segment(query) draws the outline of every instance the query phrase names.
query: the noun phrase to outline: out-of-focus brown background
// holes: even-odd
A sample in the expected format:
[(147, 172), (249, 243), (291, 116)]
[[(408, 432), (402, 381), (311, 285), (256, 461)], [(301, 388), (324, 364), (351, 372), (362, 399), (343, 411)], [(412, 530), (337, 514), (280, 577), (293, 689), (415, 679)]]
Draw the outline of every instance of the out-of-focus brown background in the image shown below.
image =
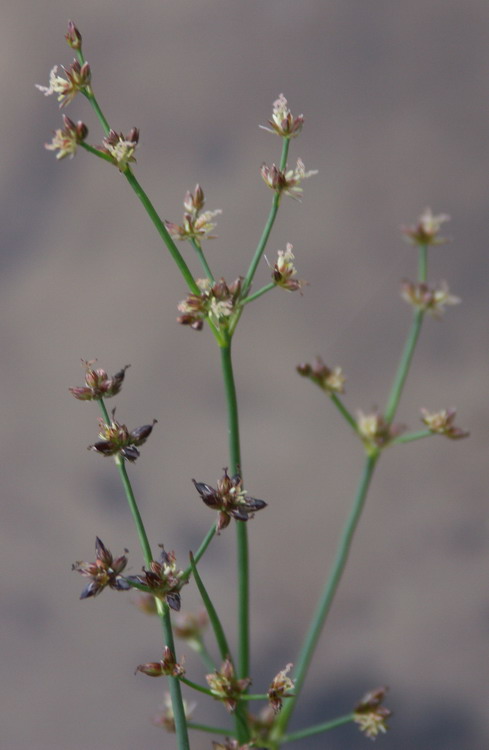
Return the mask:
[[(272, 675), (295, 657), (352, 499), (363, 458), (357, 442), (321, 393), (295, 374), (295, 365), (318, 354), (347, 371), (347, 406), (367, 410), (384, 404), (411, 315), (398, 295), (399, 279), (415, 275), (415, 251), (400, 240), (399, 225), (412, 223), (426, 206), (453, 216), (446, 231), (455, 241), (431, 253), (430, 279), (446, 279), (464, 304), (450, 309), (442, 322), (427, 319), (398, 418), (417, 429), (419, 408), (458, 407), (458, 422), (472, 432), (467, 441), (427, 440), (389, 451), (380, 463), (344, 581), (314, 663), (295, 727), (348, 712), (364, 691), (383, 683), (391, 686), (392, 732), (378, 742), (385, 748), (483, 748), (488, 742), (489, 539), (487, 481), (489, 10), (484, 0), (251, 0), (220, 2), (216, 0), (86, 0), (82, 3), (28, 0), (2, 8), (1, 295), (2, 508), (1, 513), (1, 745), (6, 750), (175, 748), (174, 738), (151, 725), (164, 691), (163, 682), (132, 674), (137, 663), (160, 658), (158, 622), (142, 616), (125, 595), (106, 591), (98, 600), (78, 601), (83, 580), (69, 569), (74, 560), (92, 560), (96, 533), (117, 554), (127, 545), (133, 573), (142, 565), (137, 539), (112, 462), (85, 451), (97, 434), (97, 406), (75, 402), (66, 389), (83, 381), (79, 358), (94, 358), (111, 372), (131, 362), (124, 390), (116, 400), (119, 418), (133, 428), (158, 417), (159, 422), (138, 463), (129, 469), (154, 545), (163, 541), (185, 565), (188, 550), (196, 548), (213, 519), (192, 488), (191, 477), (213, 484), (227, 461), (225, 413), (216, 345), (207, 330), (199, 334), (176, 325), (176, 306), (186, 287), (119, 172), (83, 152), (59, 163), (42, 145), (61, 121), (54, 98), (44, 99), (33, 83), (47, 83), (50, 67), (73, 59), (63, 37), (69, 17), (80, 26), (97, 96), (116, 130), (142, 129), (136, 174), (165, 219), (180, 220), (182, 195), (198, 181), (205, 187), (208, 208), (223, 208), (216, 241), (207, 245), (211, 267), (229, 280), (245, 272), (273, 197), (259, 179), (260, 163), (279, 159), (280, 140), (259, 130), (280, 91), (307, 120), (302, 137), (292, 143), (290, 162), (299, 156), (320, 174), (306, 183), (302, 205), (285, 199), (268, 249), (269, 256), (292, 241), (301, 277), (312, 281), (302, 297), (276, 290), (246, 310), (234, 346), (241, 415), (244, 472), (249, 492), (270, 504), (251, 524), (254, 689), (263, 690)], [(234, 623), (234, 536), (232, 527), (213, 543), (201, 570), (227, 627)], [(306, 743), (310, 748), (361, 748), (368, 742), (351, 726)], [(64, 111), (89, 125), (91, 143), (100, 143), (101, 132), (85, 101), (78, 99)], [(194, 720), (226, 723), (223, 708), (202, 698)], [(195, 607), (198, 598), (190, 585), (183, 593), (184, 608)], [(194, 735), (192, 748), (209, 748), (212, 736)], [(188, 655), (191, 677), (202, 677), (197, 663)], [(256, 285), (270, 278), (263, 262)]]

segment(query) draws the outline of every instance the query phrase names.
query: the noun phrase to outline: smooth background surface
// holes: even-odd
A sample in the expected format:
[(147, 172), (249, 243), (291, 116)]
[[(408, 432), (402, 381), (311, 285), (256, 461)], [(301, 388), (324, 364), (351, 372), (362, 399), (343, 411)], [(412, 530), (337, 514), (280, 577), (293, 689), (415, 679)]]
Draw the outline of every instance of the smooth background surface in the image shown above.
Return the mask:
[[(66, 389), (83, 381), (79, 358), (95, 358), (111, 372), (131, 362), (124, 391), (116, 400), (119, 418), (132, 427), (160, 420), (131, 475), (154, 545), (163, 541), (185, 565), (188, 549), (196, 548), (213, 519), (192, 488), (191, 477), (213, 484), (228, 461), (218, 352), (208, 331), (198, 334), (175, 324), (176, 305), (186, 289), (140, 206), (117, 171), (85, 153), (59, 163), (42, 147), (61, 120), (54, 99), (43, 98), (33, 83), (46, 84), (51, 67), (73, 58), (63, 38), (70, 16), (81, 27), (96, 94), (116, 130), (142, 129), (136, 174), (165, 219), (180, 220), (182, 195), (199, 180), (206, 191), (208, 208), (222, 208), (217, 239), (207, 249), (215, 273), (231, 279), (245, 272), (272, 200), (259, 175), (260, 163), (279, 159), (280, 141), (257, 128), (270, 117), (272, 100), (283, 90), (294, 113), (305, 113), (305, 130), (290, 152), (320, 173), (306, 183), (302, 205), (285, 199), (267, 254), (293, 242), (300, 277), (312, 282), (302, 297), (277, 290), (252, 306), (243, 317), (234, 345), (242, 427), (243, 461), (248, 491), (270, 504), (251, 524), (254, 689), (259, 690), (296, 654), (354, 492), (362, 461), (360, 447), (323, 395), (295, 374), (295, 365), (320, 353), (330, 365), (341, 364), (348, 376), (346, 403), (352, 410), (384, 405), (409, 321), (409, 308), (398, 298), (398, 280), (415, 274), (415, 252), (400, 239), (399, 225), (413, 222), (426, 205), (453, 216), (447, 231), (455, 241), (432, 253), (430, 279), (445, 279), (464, 302), (441, 321), (427, 320), (398, 419), (417, 429), (419, 408), (458, 407), (460, 424), (472, 431), (470, 440), (454, 443), (438, 438), (389, 451), (381, 461), (343, 585), (315, 661), (296, 727), (348, 712), (365, 690), (388, 683), (393, 732), (378, 742), (384, 748), (481, 748), (487, 745), (487, 650), (489, 633), (487, 459), (487, 313), (489, 9), (483, 0), (388, 0), (96, 1), (27, 0), (3, 7), (0, 29), (2, 109), (1, 298), (2, 505), (0, 528), (1, 581), (2, 745), (6, 750), (120, 750), (176, 747), (173, 738), (150, 725), (161, 699), (164, 683), (132, 673), (137, 664), (160, 657), (159, 625), (140, 614), (125, 595), (106, 591), (97, 601), (77, 601), (83, 580), (69, 569), (74, 560), (92, 560), (96, 533), (117, 554), (127, 545), (133, 573), (141, 566), (137, 540), (112, 463), (84, 449), (97, 438), (97, 408), (71, 399)], [(231, 527), (212, 547), (201, 570), (226, 624), (233, 627), (234, 535)], [(306, 746), (337, 749), (367, 747), (356, 729), (347, 727)], [(92, 143), (101, 143), (101, 132), (81, 98), (64, 111), (87, 122)], [(223, 709), (202, 699), (194, 716), (197, 721), (227, 722)], [(198, 599), (190, 585), (183, 593), (184, 607), (194, 607)], [(211, 736), (195, 735), (192, 748), (210, 748)], [(256, 284), (267, 282), (269, 272), (263, 263)], [(189, 655), (188, 670), (199, 680), (199, 669)]]

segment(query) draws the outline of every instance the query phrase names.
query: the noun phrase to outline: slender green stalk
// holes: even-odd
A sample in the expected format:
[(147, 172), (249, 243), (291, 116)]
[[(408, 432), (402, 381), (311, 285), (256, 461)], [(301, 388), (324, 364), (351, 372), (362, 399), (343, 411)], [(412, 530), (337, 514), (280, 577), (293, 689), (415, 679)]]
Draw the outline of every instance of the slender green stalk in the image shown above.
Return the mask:
[[(390, 425), (395, 416), (412, 360), (423, 322), (425, 311), (421, 309), (416, 309), (413, 314), (413, 319), (411, 327), (399, 365), (389, 398), (385, 413), (385, 419)], [(428, 245), (419, 246), (418, 257), (418, 283), (425, 283), (427, 279), (428, 259)]]
[(424, 317), (424, 310), (416, 309), (413, 314), (413, 319), (411, 327), (401, 358), (391, 391), (385, 413), (385, 419), (388, 424), (392, 423), (395, 416), (409, 370), (421, 329)]
[(79, 145), (88, 152), (108, 162), (113, 165), (114, 161), (113, 157), (109, 154), (102, 151), (96, 148), (85, 142), (81, 142)]
[(349, 516), (343, 529), (337, 551), (330, 574), (311, 621), (310, 627), (299, 655), (294, 675), (295, 684), (294, 695), (285, 704), (278, 718), (273, 737), (274, 742), (279, 746), (303, 686), (310, 663), (347, 563), (354, 535), (362, 513), (375, 466), (379, 457), (379, 453), (366, 457), (355, 499)]
[(198, 641), (194, 641), (191, 646), (200, 657), (202, 661), (206, 668), (213, 672), (216, 670), (216, 665), (213, 659), (207, 649), (205, 644), (202, 639)]
[(431, 437), (435, 434), (429, 430), (421, 430), (421, 431), (404, 434), (398, 437), (391, 441), (390, 445), (395, 445), (403, 443), (407, 443), (411, 442), (428, 437)]
[[(216, 531), (216, 524), (214, 523), (206, 535), (195, 555), (193, 555), (194, 563), (197, 564), (200, 560), (204, 554), (215, 535)], [(185, 570), (182, 575), (182, 580), (188, 580), (191, 574), (192, 570), (192, 566), (190, 564)]]
[[(114, 458), (119, 472), (129, 506), (136, 528), (146, 567), (149, 567), (153, 557), (146, 531), (139, 510), (135, 496), (127, 473), (124, 458), (118, 453)], [(178, 750), (190, 750), (186, 719), (180, 685), (178, 679), (174, 677), (168, 677), (169, 688), (171, 697), (175, 723), (175, 729), (178, 739)], [(162, 625), (164, 642), (175, 654), (175, 648), (169, 609), (168, 605), (155, 597), (156, 608)], [(101, 398), (99, 402), (105, 423), (109, 425), (111, 421), (104, 402)]]
[(142, 204), (161, 238), (165, 244), (181, 273), (191, 292), (198, 295), (200, 294), (200, 290), (193, 277), (186, 263), (176, 245), (147, 195), (129, 167), (122, 172)]
[(428, 263), (428, 245), (419, 245), (418, 260), (418, 281), (422, 283), (426, 283), (427, 279)]
[(224, 735), (228, 737), (233, 737), (233, 732), (228, 729), (219, 728), (193, 722), (188, 722), (187, 725), (189, 729), (206, 732), (219, 735)]
[[(110, 128), (109, 124), (104, 115), (98, 103), (91, 87), (92, 86), (88, 86), (86, 90), (82, 92), (84, 96), (88, 99), (98, 118), (103, 130), (106, 136), (110, 132)], [(85, 58), (83, 53), (81, 49), (76, 49), (76, 56), (81, 66), (85, 63)]]
[(259, 290), (245, 298), (240, 301), (243, 306), (257, 299), (264, 294), (277, 286), (273, 281), (263, 287)]
[(209, 266), (201, 246), (194, 238), (190, 239), (190, 243), (192, 246), (207, 277), (213, 282), (215, 281), (214, 276)]
[(356, 433), (358, 434), (358, 425), (355, 419), (344, 405), (340, 398), (338, 397), (336, 393), (331, 393), (330, 396), (331, 400), (344, 418)]
[[(280, 204), (281, 196), (280, 192), (275, 192), (272, 204), (266, 224), (257, 246), (256, 250), (243, 284), (243, 294), (246, 294), (252, 283), (256, 270), (264, 252), (277, 215), (278, 209)], [(280, 168), (283, 172), (286, 166), (290, 140), (284, 137), (282, 145), (282, 151), (280, 164)]]
[[(236, 521), (237, 543), (238, 606), (237, 610), (239, 654), (237, 669), (239, 679), (249, 675), (249, 561), (246, 523)], [(221, 347), (221, 363), (226, 395), (228, 420), (228, 437), (230, 461), (230, 469), (232, 474), (241, 474), (240, 436), (237, 399), (232, 362), (231, 347), (231, 342), (225, 347)]]
[(201, 578), (194, 561), (191, 555), (191, 563), (194, 579), (209, 617), (214, 632), (221, 656), (223, 661), (227, 658), (231, 659), (231, 652), (223, 628), (216, 610)]
[(352, 713), (330, 721), (315, 725), (308, 728), (284, 735), (281, 741), (284, 743), (302, 739), (321, 733), (326, 732), (352, 722), (354, 718)]
[[(250, 635), (249, 630), (249, 555), (247, 530), (245, 522), (235, 522), (237, 546), (237, 611), (238, 645), (237, 675), (240, 679), (249, 676), (249, 661), (250, 657), (249, 644)], [(241, 463), (239, 421), (237, 398), (232, 362), (231, 347), (231, 339), (229, 338), (226, 345), (221, 347), (221, 365), (226, 397), (228, 425), (228, 437), (230, 468), (232, 474), (241, 474)], [(249, 732), (242, 706), (239, 703), (235, 714), (237, 737), (242, 744), (247, 742), (249, 738)]]
[(190, 688), (194, 690), (205, 694), (211, 697), (215, 697), (210, 689), (192, 681), (185, 677), (181, 676), (179, 679), (181, 683), (185, 684)]

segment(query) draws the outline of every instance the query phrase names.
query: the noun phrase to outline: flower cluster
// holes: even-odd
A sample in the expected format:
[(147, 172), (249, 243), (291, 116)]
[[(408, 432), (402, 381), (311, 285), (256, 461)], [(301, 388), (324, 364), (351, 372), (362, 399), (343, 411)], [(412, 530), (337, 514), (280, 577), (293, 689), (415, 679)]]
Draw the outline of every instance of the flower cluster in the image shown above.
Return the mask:
[(139, 131), (136, 127), (132, 128), (126, 137), (123, 133), (118, 133), (111, 129), (108, 134), (103, 140), (101, 151), (109, 155), (120, 170), (123, 171), (127, 168), (128, 164), (136, 162), (134, 155), (139, 139)]
[(85, 386), (77, 387), (70, 387), (69, 390), (75, 398), (85, 401), (88, 400), (98, 400), (116, 395), (120, 392), (126, 371), (130, 365), (125, 366), (113, 376), (109, 376), (105, 370), (101, 369), (94, 369), (92, 366), (97, 360), (86, 361), (82, 359), (82, 363), (86, 369), (85, 380)]
[(287, 242), (285, 251), (279, 249), (277, 260), (272, 271), (272, 278), (275, 284), (290, 291), (299, 290), (308, 283), (303, 280), (292, 279), (296, 275), (297, 271), (293, 263), (295, 257), (292, 251), (293, 245)]
[(462, 429), (454, 424), (456, 413), (455, 409), (440, 410), (439, 412), (431, 413), (424, 409), (421, 409), (422, 415), (422, 421), (427, 425), (431, 432), (443, 435), (451, 439), (458, 439), (470, 436), (469, 432)]
[(359, 410), (357, 424), (358, 432), (367, 450), (373, 449), (384, 448), (396, 437), (404, 431), (404, 427), (400, 425), (392, 425), (388, 424), (382, 415), (377, 412), (366, 414)]
[(308, 378), (322, 389), (328, 393), (344, 393), (344, 384), (346, 379), (340, 367), (335, 367), (333, 370), (326, 366), (321, 358), (317, 355), (312, 365), (308, 363), (299, 364), (296, 368), (297, 372), (304, 377)]
[(200, 645), (202, 641), (202, 634), (209, 622), (208, 617), (204, 609), (197, 614), (191, 612), (181, 613), (173, 620), (173, 630), (175, 637), (179, 638), (188, 642), (191, 647), (193, 643)]
[(254, 513), (266, 507), (267, 503), (262, 500), (248, 496), (242, 486), (242, 479), (238, 474), (230, 478), (225, 468), (224, 474), (217, 482), (217, 490), (207, 484), (192, 480), (197, 490), (205, 504), (212, 509), (219, 511), (219, 515), (216, 529), (218, 534), (229, 525), (231, 518), (241, 521), (246, 521), (253, 517)]
[(55, 131), (51, 142), (44, 145), (47, 150), (58, 151), (55, 157), (59, 160), (68, 156), (72, 159), (76, 152), (78, 145), (84, 141), (88, 134), (88, 129), (82, 121), (78, 121), (76, 124), (67, 116), (63, 115), (64, 128)]
[(110, 424), (106, 424), (103, 419), (99, 420), (101, 430), (99, 434), (100, 440), (87, 448), (106, 456), (110, 456), (120, 454), (125, 459), (131, 462), (135, 462), (140, 455), (138, 447), (145, 443), (157, 421), (155, 418), (152, 424), (142, 426), (131, 431), (123, 424), (116, 421), (114, 417), (115, 410), (113, 410)]
[(176, 319), (181, 325), (188, 325), (195, 330), (202, 330), (204, 321), (207, 317), (219, 328), (227, 327), (229, 317), (236, 311), (240, 300), (241, 292), (242, 278), (240, 277), (229, 285), (223, 278), (213, 283), (208, 279), (197, 279), (197, 284), (201, 290), (201, 294), (191, 294), (178, 304), (178, 310), (183, 314)]
[(304, 117), (302, 114), (294, 118), (288, 106), (287, 98), (281, 93), (278, 98), (273, 104), (273, 110), (272, 119), (267, 122), (272, 127), (259, 126), (270, 133), (277, 134), (282, 137), (290, 139), (299, 135), (302, 129), (304, 121)]
[(292, 697), (293, 693), (288, 692), (294, 689), (294, 681), (287, 675), (293, 665), (290, 663), (274, 677), (268, 691), (269, 702), (275, 714), (281, 710), (283, 702), (283, 697)]
[[(171, 697), (169, 693), (166, 693), (164, 697), (164, 702), (161, 710), (159, 714), (153, 717), (153, 724), (163, 728), (167, 731), (173, 733), (175, 732), (175, 723)], [(183, 700), (184, 711), (187, 722), (191, 717), (196, 706), (195, 702), (190, 704)]]
[(367, 693), (357, 705), (354, 710), (353, 716), (361, 731), (370, 739), (375, 739), (379, 733), (385, 733), (388, 728), (387, 719), (393, 714), (390, 710), (381, 705), (387, 691), (387, 687), (380, 687)]
[[(114, 559), (111, 553), (104, 545), (100, 539), (96, 537), (95, 549), (96, 551), (96, 561), (91, 563), (79, 561), (73, 564), (72, 569), (89, 578), (89, 582), (82, 591), (80, 598), (81, 599), (97, 596), (104, 588), (108, 587), (117, 590), (128, 590), (131, 586), (121, 574), (127, 563), (127, 559), (125, 554), (119, 557)], [(128, 551), (124, 550), (127, 555)]]
[(60, 104), (60, 108), (64, 107), (74, 99), (78, 92), (85, 92), (90, 91), (91, 73), (89, 64), (86, 62), (82, 65), (75, 59), (69, 68), (61, 67), (66, 77), (64, 78), (58, 74), (59, 66), (55, 65), (50, 72), (49, 87), (36, 84), (36, 87), (46, 96), (57, 94), (57, 99)]
[(236, 679), (233, 665), (229, 658), (223, 662), (220, 671), (216, 670), (214, 673), (206, 675), (206, 679), (212, 693), (215, 698), (222, 701), (230, 713), (234, 712), (241, 694), (245, 692), (251, 683), (251, 678)]
[(149, 570), (143, 568), (143, 574), (136, 576), (128, 576), (127, 581), (138, 586), (146, 587), (148, 592), (160, 599), (167, 602), (168, 606), (175, 611), (179, 611), (181, 605), (180, 590), (186, 581), (182, 581), (182, 571), (176, 568), (175, 555), (173, 552), (167, 553), (164, 549), (160, 544), (162, 550), (158, 561), (155, 560), (151, 561)]
[(299, 200), (303, 190), (301, 183), (303, 180), (317, 174), (317, 170), (310, 170), (306, 172), (304, 164), (301, 159), (298, 158), (295, 169), (287, 169), (281, 170), (273, 163), (271, 167), (264, 163), (261, 168), (261, 176), (267, 186), (279, 194), (283, 193), (295, 199)]
[(241, 745), (239, 744), (238, 740), (229, 738), (226, 738), (225, 742), (221, 742), (213, 741), (212, 743), (214, 750), (250, 750), (254, 746), (248, 743)]
[(438, 245), (447, 243), (450, 240), (439, 236), (442, 224), (450, 220), (450, 216), (446, 214), (433, 215), (432, 210), (428, 207), (420, 216), (417, 224), (409, 227), (401, 227), (401, 231), (405, 236), (406, 240), (411, 244), (425, 247), (429, 245)]
[(68, 23), (68, 28), (65, 38), (69, 46), (73, 49), (77, 50), (81, 49), (82, 43), (82, 37), (79, 31), (71, 20)]
[(214, 229), (216, 225), (213, 221), (214, 217), (222, 213), (220, 209), (209, 211), (202, 211), (205, 204), (203, 188), (197, 183), (193, 194), (188, 190), (184, 199), (184, 210), (183, 221), (181, 225), (169, 221), (165, 221), (165, 225), (171, 236), (175, 240), (192, 240), (199, 244), (201, 239), (205, 238), (214, 240), (215, 236), (210, 234)]
[(276, 714), (270, 704), (266, 704), (260, 711), (258, 715), (254, 715), (250, 713), (247, 714), (247, 720), (252, 734), (253, 744), (254, 747), (263, 747), (267, 746), (276, 718)]
[(158, 662), (152, 662), (138, 665), (135, 671), (137, 673), (138, 671), (152, 677), (169, 676), (178, 677), (185, 675), (185, 670), (182, 665), (176, 662), (175, 656), (169, 647), (165, 646), (162, 659)]
[(444, 314), (446, 306), (460, 303), (460, 298), (451, 294), (448, 286), (445, 280), (441, 282), (439, 288), (430, 288), (425, 282), (415, 283), (406, 280), (402, 283), (401, 292), (402, 298), (414, 307), (429, 313), (434, 317), (439, 318)]

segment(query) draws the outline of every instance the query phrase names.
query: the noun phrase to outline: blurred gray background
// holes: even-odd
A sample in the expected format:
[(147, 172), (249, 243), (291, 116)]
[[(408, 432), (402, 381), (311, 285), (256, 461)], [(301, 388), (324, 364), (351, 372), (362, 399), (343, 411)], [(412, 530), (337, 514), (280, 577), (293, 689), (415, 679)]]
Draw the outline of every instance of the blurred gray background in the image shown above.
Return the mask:
[[(175, 747), (174, 737), (151, 725), (164, 691), (163, 682), (132, 674), (137, 663), (160, 658), (159, 623), (140, 614), (127, 595), (105, 592), (101, 599), (79, 602), (83, 580), (69, 569), (74, 560), (92, 560), (96, 533), (115, 554), (129, 547), (132, 573), (142, 566), (136, 536), (112, 462), (85, 450), (96, 439), (98, 410), (71, 398), (66, 388), (82, 383), (81, 358), (95, 358), (111, 372), (131, 362), (124, 389), (117, 399), (118, 417), (132, 427), (160, 420), (138, 463), (129, 469), (154, 546), (161, 541), (185, 564), (189, 548), (195, 550), (213, 519), (192, 488), (191, 477), (213, 484), (227, 462), (225, 415), (217, 349), (208, 330), (199, 334), (175, 324), (176, 306), (186, 287), (123, 177), (114, 169), (83, 152), (59, 163), (42, 146), (61, 123), (55, 100), (41, 97), (33, 83), (46, 84), (53, 64), (69, 64), (73, 56), (63, 39), (69, 17), (80, 26), (97, 96), (115, 130), (142, 129), (136, 174), (164, 218), (180, 220), (184, 191), (201, 182), (210, 208), (222, 208), (217, 240), (206, 246), (214, 272), (231, 280), (246, 271), (273, 197), (259, 178), (260, 163), (279, 160), (280, 141), (257, 128), (270, 117), (272, 101), (283, 91), (294, 113), (307, 117), (303, 135), (292, 143), (290, 162), (299, 156), (320, 174), (305, 183), (303, 204), (285, 199), (267, 253), (293, 242), (300, 277), (312, 282), (302, 297), (277, 290), (248, 308), (234, 342), (242, 430), (243, 466), (248, 491), (270, 504), (251, 524), (254, 689), (259, 690), (296, 654), (350, 505), (362, 463), (362, 450), (325, 397), (295, 374), (295, 365), (320, 353), (329, 365), (342, 365), (348, 377), (346, 403), (353, 410), (383, 407), (411, 317), (398, 294), (399, 279), (415, 276), (415, 251), (400, 239), (399, 225), (412, 223), (426, 206), (453, 216), (446, 231), (455, 241), (431, 253), (430, 280), (446, 279), (464, 304), (449, 310), (442, 322), (427, 319), (398, 419), (417, 429), (419, 408), (458, 407), (458, 423), (472, 432), (467, 441), (428, 440), (388, 451), (380, 462), (344, 581), (319, 648), (295, 727), (346, 713), (368, 688), (388, 684), (393, 731), (377, 743), (384, 748), (484, 748), (488, 741), (489, 534), (487, 492), (487, 313), (489, 9), (485, 0), (174, 0), (30, 1), (4, 4), (0, 28), (3, 147), (1, 151), (1, 371), (3, 495), (0, 532), (1, 559), (2, 747), (8, 750), (125, 750)], [(212, 546), (201, 569), (225, 623), (234, 627), (234, 533), (231, 527)], [(350, 725), (299, 747), (340, 749), (366, 747), (369, 743)], [(90, 142), (100, 144), (101, 130), (81, 97), (64, 111), (90, 125)], [(222, 706), (199, 699), (195, 721), (227, 722)], [(198, 605), (193, 585), (182, 592), (185, 609)], [(210, 748), (212, 736), (194, 734), (192, 748)], [(186, 666), (200, 680), (201, 669), (189, 654)], [(254, 288), (270, 278), (263, 262)]]

